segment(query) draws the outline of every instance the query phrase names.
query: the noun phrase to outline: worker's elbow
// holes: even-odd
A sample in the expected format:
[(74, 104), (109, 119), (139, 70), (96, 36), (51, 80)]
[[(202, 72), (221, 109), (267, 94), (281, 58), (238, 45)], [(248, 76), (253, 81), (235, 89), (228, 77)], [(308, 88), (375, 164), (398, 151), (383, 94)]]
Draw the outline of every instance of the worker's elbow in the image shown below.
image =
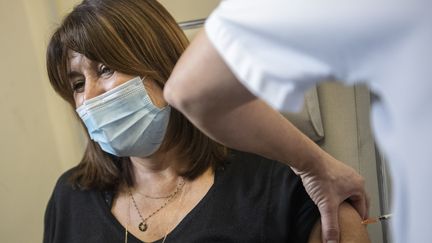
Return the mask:
[(168, 81), (165, 85), (163, 89), (163, 96), (166, 102), (172, 106), (176, 108), (179, 106), (179, 102), (180, 102), (177, 98), (179, 97), (174, 94), (178, 91), (176, 91), (175, 85), (173, 85), (171, 81)]
[(182, 112), (186, 112), (191, 109), (193, 105), (195, 102), (193, 101), (194, 97), (190, 94), (188, 94), (187, 89), (176, 80), (172, 80), (170, 79), (165, 85), (164, 89), (163, 90), (163, 94), (165, 101), (173, 107)]

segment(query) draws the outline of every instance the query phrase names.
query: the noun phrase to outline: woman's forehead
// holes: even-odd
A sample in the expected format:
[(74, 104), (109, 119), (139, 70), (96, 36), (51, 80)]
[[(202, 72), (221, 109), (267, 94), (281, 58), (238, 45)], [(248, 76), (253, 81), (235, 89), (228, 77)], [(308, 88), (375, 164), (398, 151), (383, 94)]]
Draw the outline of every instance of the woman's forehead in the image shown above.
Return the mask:
[[(90, 58), (84, 54), (81, 53), (73, 50), (68, 50), (67, 60), (68, 62), (69, 63), (73, 61), (80, 61), (80, 62), (88, 64), (88, 65), (101, 64), (101, 62)], [(106, 64), (105, 62), (104, 64)]]
[(77, 52), (73, 50), (70, 50), (69, 48), (68, 53), (68, 57), (69, 59), (77, 56), (82, 55), (82, 54)]
[(69, 50), (68, 53), (68, 59), (67, 61), (69, 70), (79, 69), (92, 66), (93, 62), (84, 55), (75, 51), (71, 50)]

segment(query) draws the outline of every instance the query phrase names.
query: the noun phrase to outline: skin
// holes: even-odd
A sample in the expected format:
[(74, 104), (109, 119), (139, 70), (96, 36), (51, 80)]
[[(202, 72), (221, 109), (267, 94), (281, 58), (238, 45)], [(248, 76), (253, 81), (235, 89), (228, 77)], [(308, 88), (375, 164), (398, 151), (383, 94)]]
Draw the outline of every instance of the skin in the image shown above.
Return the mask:
[(201, 31), (194, 39), (177, 63), (164, 89), (164, 96), (168, 103), (180, 111), (196, 126), (211, 138), (225, 145), (236, 149), (259, 154), (265, 157), (281, 161), (292, 167), (297, 174), (301, 177), (306, 190), (318, 207), (322, 217), (321, 221), (324, 242), (338, 242), (340, 234), (338, 212), (339, 205), (348, 199), (363, 218), (367, 218), (368, 210), (368, 200), (364, 186), (364, 179), (355, 170), (334, 158), (323, 150), (303, 134), (276, 111), (248, 91), (237, 79), (210, 42), (205, 32)]
[[(151, 217), (148, 223), (149, 229), (143, 233), (137, 227), (141, 220), (131, 201), (128, 188), (121, 188), (115, 197), (111, 211), (116, 218), (129, 232), (142, 241), (149, 242), (159, 240), (174, 229), (181, 221), (204, 197), (214, 183), (214, 172), (209, 168), (205, 173), (192, 181), (187, 181), (179, 194), (160, 212)], [(164, 203), (166, 199), (148, 199), (141, 195), (161, 196), (168, 195), (175, 190), (181, 178), (177, 174), (176, 169), (182, 162), (177, 160), (175, 149), (162, 154), (157, 152), (147, 158), (131, 157), (136, 186), (130, 189), (138, 205), (141, 214), (145, 217), (158, 209)], [(70, 82), (74, 90), (74, 97), (77, 108), (85, 101), (102, 94), (130, 80), (133, 76), (111, 70), (102, 64), (91, 61), (82, 54), (70, 51), (69, 56), (69, 74)], [(341, 219), (342, 239), (354, 239), (346, 242), (369, 242), (362, 239), (368, 239), (365, 231), (357, 225)], [(144, 85), (153, 103), (160, 108), (168, 104), (163, 97), (162, 91), (154, 81), (145, 79)], [(360, 218), (351, 206), (341, 207), (339, 216), (345, 218), (357, 215), (354, 219), (360, 222)], [(320, 223), (319, 219), (310, 236), (310, 242), (319, 242), (321, 238)], [(359, 233), (352, 236), (344, 232), (355, 232)]]
[[(366, 243), (370, 242), (370, 240), (367, 231), (366, 226), (361, 224), (362, 219), (358, 213), (354, 209), (351, 205), (347, 203), (340, 204), (338, 216), (339, 214), (340, 229), (341, 233), (340, 238), (340, 243)], [(321, 229), (321, 224), (319, 220), (313, 228), (308, 242), (311, 243), (320, 243), (322, 238)]]

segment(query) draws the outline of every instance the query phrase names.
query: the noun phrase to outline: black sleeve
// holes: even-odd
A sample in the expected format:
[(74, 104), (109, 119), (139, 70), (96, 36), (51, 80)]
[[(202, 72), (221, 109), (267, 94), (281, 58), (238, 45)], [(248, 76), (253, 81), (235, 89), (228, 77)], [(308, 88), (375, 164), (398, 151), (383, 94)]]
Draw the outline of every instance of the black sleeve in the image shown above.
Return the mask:
[(56, 218), (54, 197), (52, 196), (51, 196), (46, 209), (44, 219), (44, 226), (43, 243), (52, 243), (54, 240), (55, 226)]
[[(297, 195), (299, 200), (297, 202), (296, 213), (293, 219), (292, 225), (294, 233), (296, 232), (295, 236), (296, 242), (308, 242), (309, 237), (314, 226), (318, 221), (320, 219), (320, 215), (317, 207), (306, 192), (302, 184), (301, 182), (298, 187)], [(299, 179), (300, 182), (302, 181)]]
[[(97, 243), (102, 242), (106, 243), (117, 242), (123, 242), (124, 238), (124, 229), (121, 225), (110, 212), (110, 208), (106, 202), (101, 191), (89, 189), (85, 190), (71, 184), (69, 179), (73, 169), (67, 171), (59, 178), (49, 201), (45, 212), (44, 227), (43, 243)], [(136, 241), (130, 240), (130, 242), (138, 242)]]
[(290, 239), (290, 242), (300, 243), (303, 242), (308, 242), (309, 236), (313, 227), (319, 218), (319, 212), (316, 206), (304, 189), (301, 179), (287, 166), (277, 162), (275, 162), (272, 173), (271, 182), (271, 186), (268, 211), (268, 221), (270, 226), (270, 230), (267, 235), (272, 239), (272, 242), (284, 242), (286, 241), (281, 239)]
[[(58, 179), (55, 186), (51, 196), (49, 200), (45, 211), (44, 220), (43, 243), (54, 243), (59, 241), (56, 237), (60, 236), (56, 232), (60, 230), (59, 222), (64, 221), (63, 214), (58, 211), (62, 208), (61, 204), (62, 202), (61, 197), (68, 194), (63, 192), (67, 189), (67, 192), (71, 187), (69, 184), (68, 179), (75, 168), (72, 168), (61, 175)], [(72, 201), (67, 197), (65, 201)]]

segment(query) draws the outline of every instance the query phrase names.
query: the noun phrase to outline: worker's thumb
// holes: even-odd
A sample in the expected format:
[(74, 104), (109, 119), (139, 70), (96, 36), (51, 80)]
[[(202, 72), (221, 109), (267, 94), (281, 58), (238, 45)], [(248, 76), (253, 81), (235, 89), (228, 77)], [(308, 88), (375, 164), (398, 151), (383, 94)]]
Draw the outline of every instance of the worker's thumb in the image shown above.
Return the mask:
[(322, 237), (323, 243), (338, 243), (339, 241), (339, 232), (338, 213), (338, 209), (339, 205), (325, 205), (321, 207), (319, 207), (319, 209), (321, 216)]

